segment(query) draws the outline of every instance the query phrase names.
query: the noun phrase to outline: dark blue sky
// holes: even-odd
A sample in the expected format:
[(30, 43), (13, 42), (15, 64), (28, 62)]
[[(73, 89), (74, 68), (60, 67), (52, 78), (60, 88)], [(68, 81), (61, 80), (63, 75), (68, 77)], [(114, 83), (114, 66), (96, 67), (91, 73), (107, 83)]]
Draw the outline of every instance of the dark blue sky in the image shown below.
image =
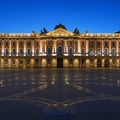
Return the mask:
[(52, 31), (56, 24), (57, 24), (61, 23), (65, 25), (68, 30), (72, 32), (76, 26), (82, 33), (85, 32), (87, 28), (90, 33), (94, 32), (101, 33), (101, 32), (105, 33), (119, 31), (120, 29), (120, 0), (0, 0), (0, 33), (4, 32), (7, 33), (26, 33), (30, 32), (34, 30), (35, 32), (39, 33), (42, 28), (46, 27), (48, 31)]

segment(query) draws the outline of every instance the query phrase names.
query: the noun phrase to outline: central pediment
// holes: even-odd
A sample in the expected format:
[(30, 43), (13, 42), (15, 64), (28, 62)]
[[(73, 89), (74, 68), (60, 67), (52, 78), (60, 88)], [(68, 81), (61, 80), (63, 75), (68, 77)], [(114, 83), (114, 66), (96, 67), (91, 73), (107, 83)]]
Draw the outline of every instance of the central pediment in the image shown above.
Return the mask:
[(73, 36), (74, 34), (73, 33), (66, 30), (67, 29), (60, 28), (58, 28), (46, 34), (48, 36), (61, 37)]

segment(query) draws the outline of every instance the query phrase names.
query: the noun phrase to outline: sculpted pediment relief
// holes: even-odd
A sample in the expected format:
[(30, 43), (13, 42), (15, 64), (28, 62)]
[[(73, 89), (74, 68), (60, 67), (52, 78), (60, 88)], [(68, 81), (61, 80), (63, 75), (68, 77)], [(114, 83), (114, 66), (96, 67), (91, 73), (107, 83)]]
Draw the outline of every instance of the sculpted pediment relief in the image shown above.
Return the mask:
[(61, 28), (59, 28), (57, 29), (52, 31), (46, 34), (48, 36), (61, 37), (73, 36), (74, 34), (73, 33)]

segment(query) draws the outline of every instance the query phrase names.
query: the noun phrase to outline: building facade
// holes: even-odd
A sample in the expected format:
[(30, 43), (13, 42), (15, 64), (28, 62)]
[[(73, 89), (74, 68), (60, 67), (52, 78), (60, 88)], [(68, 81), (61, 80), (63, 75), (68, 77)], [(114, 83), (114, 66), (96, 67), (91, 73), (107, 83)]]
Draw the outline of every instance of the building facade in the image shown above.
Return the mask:
[(62, 24), (56, 26), (54, 30), (50, 32), (45, 31), (38, 34), (34, 32), (33, 32), (29, 34), (0, 34), (0, 68), (35, 68), (52, 67), (56, 68), (69, 67), (87, 68), (110, 67), (108, 68), (116, 67), (120, 67), (120, 33), (106, 34), (96, 34), (88, 33), (87, 31), (83, 34), (84, 33), (80, 33), (76, 30), (75, 32), (69, 32)]

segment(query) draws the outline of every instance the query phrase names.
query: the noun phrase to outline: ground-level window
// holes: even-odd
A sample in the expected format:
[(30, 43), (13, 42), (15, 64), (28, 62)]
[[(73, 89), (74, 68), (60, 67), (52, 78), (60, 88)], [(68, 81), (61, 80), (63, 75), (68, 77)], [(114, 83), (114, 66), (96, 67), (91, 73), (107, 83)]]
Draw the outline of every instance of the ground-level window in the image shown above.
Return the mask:
[(23, 60), (21, 58), (19, 61), (20, 64), (23, 64)]
[(30, 64), (30, 59), (27, 59), (27, 64)]
[(8, 59), (5, 59), (5, 64), (8, 64)]
[(73, 64), (73, 59), (69, 59), (69, 64)]
[(90, 64), (94, 64), (94, 60), (92, 59), (90, 59)]
[(15, 59), (13, 59), (12, 62), (12, 64), (15, 64)]
[(51, 64), (51, 59), (47, 59), (47, 64)]
[(116, 62), (116, 60), (114, 59), (112, 59), (112, 64), (115, 64)]
[(39, 62), (39, 60), (37, 59), (35, 59), (35, 64), (38, 64)]

